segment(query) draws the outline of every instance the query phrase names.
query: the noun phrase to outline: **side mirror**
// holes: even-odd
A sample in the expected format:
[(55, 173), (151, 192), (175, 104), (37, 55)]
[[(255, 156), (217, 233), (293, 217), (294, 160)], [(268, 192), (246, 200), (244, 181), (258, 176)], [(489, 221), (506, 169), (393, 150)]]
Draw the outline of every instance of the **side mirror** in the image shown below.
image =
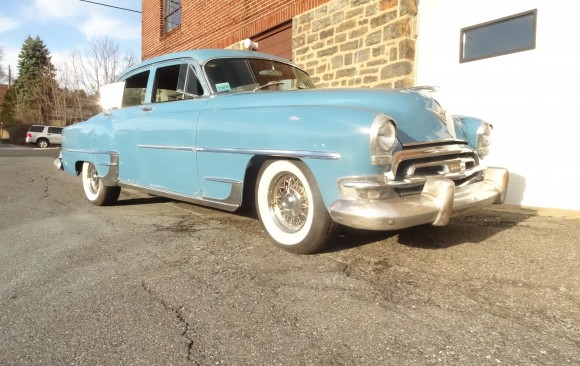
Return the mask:
[(125, 88), (125, 82), (123, 81), (105, 85), (100, 88), (100, 104), (103, 111), (108, 112), (114, 109), (122, 108), (123, 93)]

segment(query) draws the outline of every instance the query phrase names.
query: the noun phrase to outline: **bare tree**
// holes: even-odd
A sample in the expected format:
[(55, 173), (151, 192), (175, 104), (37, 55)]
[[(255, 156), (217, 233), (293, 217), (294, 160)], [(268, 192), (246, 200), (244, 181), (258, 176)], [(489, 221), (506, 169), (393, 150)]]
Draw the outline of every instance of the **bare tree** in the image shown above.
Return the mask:
[(105, 37), (92, 40), (87, 48), (74, 49), (67, 58), (62, 59), (56, 67), (56, 84), (48, 79), (44, 81), (47, 85), (44, 86), (52, 91), (45, 94), (47, 103), (52, 103), (53, 109), (53, 120), (67, 125), (79, 121), (84, 120), (99, 112), (99, 107), (97, 98), (100, 87), (114, 81), (122, 71), (137, 61), (135, 57), (129, 52), (122, 53), (117, 42)]
[(136, 62), (135, 56), (128, 52), (122, 53), (118, 43), (105, 36), (95, 39), (90, 42), (88, 48), (82, 49), (75, 49), (71, 54), (72, 71), (75, 73), (74, 78), (79, 82), (79, 86), (90, 95), (96, 94), (101, 86), (114, 82), (122, 71)]
[(4, 56), (4, 51), (2, 47), (0, 47), (0, 82), (4, 82), (6, 78), (6, 74), (4, 68), (2, 64)]

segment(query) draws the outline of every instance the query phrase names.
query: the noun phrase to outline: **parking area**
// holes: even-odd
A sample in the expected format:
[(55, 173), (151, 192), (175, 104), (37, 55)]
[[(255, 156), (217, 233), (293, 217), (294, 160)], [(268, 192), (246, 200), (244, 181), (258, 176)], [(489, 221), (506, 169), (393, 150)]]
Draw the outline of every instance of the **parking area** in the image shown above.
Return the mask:
[(580, 213), (498, 206), (454, 219), (445, 227), (424, 226), (393, 232), (342, 231), (331, 250), (317, 255), (299, 256), (281, 251), (269, 243), (253, 213), (232, 214), (123, 190), (118, 206), (94, 207), (85, 201), (79, 179), (56, 171), (51, 163), (57, 149), (31, 154), (0, 148), (0, 309), (0, 364), (13, 365), (37, 364), (240, 365), (580, 365)]

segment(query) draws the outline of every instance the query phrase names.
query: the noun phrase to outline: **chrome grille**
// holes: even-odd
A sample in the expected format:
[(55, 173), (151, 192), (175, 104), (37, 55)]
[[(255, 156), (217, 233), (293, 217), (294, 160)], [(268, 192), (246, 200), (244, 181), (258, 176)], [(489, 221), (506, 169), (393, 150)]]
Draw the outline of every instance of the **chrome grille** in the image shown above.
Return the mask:
[(432, 176), (442, 176), (454, 180), (457, 185), (469, 184), (472, 180), (477, 178), (482, 169), (477, 153), (464, 145), (455, 145), (431, 146), (418, 146), (408, 147), (394, 154), (391, 170), (388, 174), (389, 178), (396, 181), (419, 182), (423, 181)]

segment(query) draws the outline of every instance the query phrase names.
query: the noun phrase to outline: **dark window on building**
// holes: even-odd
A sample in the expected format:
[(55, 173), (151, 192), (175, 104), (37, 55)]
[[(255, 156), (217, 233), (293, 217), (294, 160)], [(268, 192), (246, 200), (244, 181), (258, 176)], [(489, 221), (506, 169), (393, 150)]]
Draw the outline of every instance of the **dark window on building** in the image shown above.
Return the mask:
[(460, 63), (467, 62), (534, 49), (535, 47), (537, 10), (534, 10), (522, 13), (476, 25), (464, 28), (460, 31)]
[(181, 0), (164, 0), (164, 32), (169, 32), (181, 24)]
[(199, 81), (192, 67), (184, 63), (157, 68), (155, 76), (155, 88), (153, 94), (153, 102), (163, 102), (187, 99), (192, 99), (203, 94), (203, 90)]

